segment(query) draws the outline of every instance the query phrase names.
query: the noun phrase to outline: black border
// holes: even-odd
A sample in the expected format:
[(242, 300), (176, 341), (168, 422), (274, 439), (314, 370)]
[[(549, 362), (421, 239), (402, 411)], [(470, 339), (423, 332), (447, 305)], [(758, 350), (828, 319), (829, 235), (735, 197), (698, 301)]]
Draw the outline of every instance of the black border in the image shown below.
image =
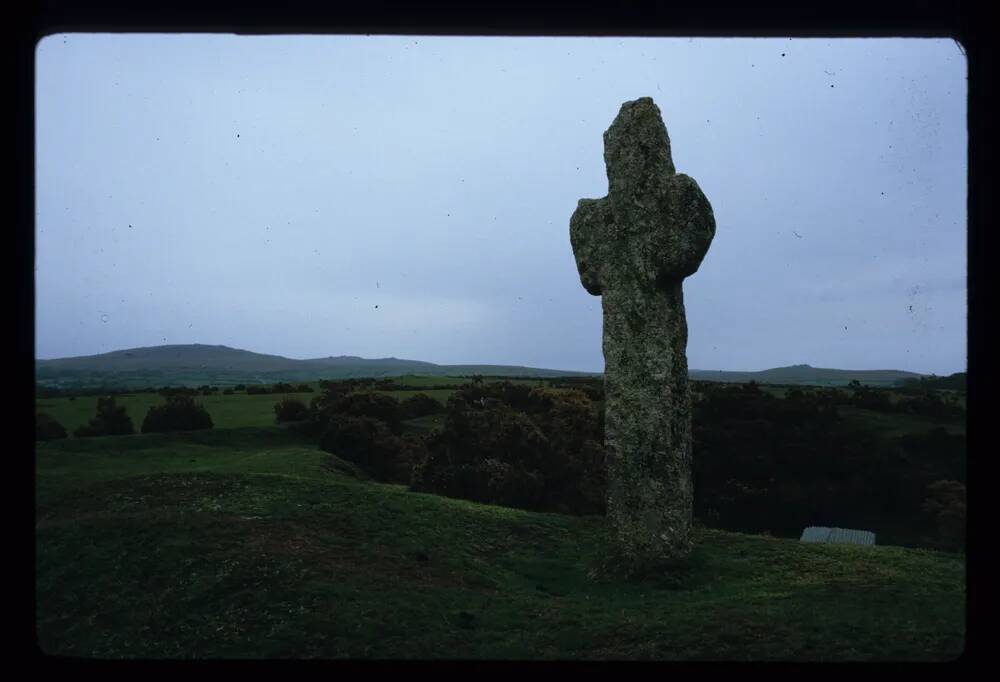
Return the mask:
[[(16, 354), (16, 380), (34, 393), (34, 57), (36, 43), (46, 35), (63, 32), (114, 32), (280, 34), (334, 33), (357, 34), (521, 36), (879, 37), (948, 37), (956, 39), (968, 58), (968, 378), (970, 527), (967, 557), (967, 652), (956, 662), (964, 665), (983, 655), (985, 638), (977, 625), (984, 612), (983, 582), (978, 577), (984, 557), (975, 531), (986, 508), (978, 496), (989, 494), (988, 450), (980, 449), (979, 423), (992, 373), (985, 332), (991, 300), (985, 290), (994, 241), (989, 226), (993, 182), (992, 148), (994, 62), (986, 8), (968, 0), (868, 2), (853, 0), (821, 4), (774, 0), (764, 5), (730, 0), (675, 2), (627, 0), (617, 3), (571, 2), (397, 2), (374, 0), (339, 3), (183, 0), (159, 3), (118, 0), (39, 0), (29, 6), (27, 20), (12, 21), (14, 36), (7, 44), (14, 54), (15, 212), (15, 250), (11, 263)], [(27, 565), (28, 581), (21, 591), (30, 605), (20, 633), (29, 633), (25, 645), (15, 650), (50, 664), (69, 661), (44, 657), (36, 645), (34, 603), (34, 514), (27, 514), (24, 529), (30, 551), (17, 554)], [(7, 452), (26, 468), (13, 485), (20, 493), (34, 478), (34, 460), (23, 455), (32, 447), (33, 404), (13, 398), (27, 446)]]

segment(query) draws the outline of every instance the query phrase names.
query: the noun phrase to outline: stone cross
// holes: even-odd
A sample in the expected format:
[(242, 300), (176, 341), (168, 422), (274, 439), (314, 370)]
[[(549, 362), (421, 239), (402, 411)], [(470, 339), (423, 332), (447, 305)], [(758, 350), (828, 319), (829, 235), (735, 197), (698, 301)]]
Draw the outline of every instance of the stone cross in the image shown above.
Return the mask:
[(605, 369), (605, 443), (608, 475), (607, 514), (620, 552), (632, 568), (652, 567), (688, 555), (693, 508), (691, 412), (686, 353), (687, 331), (681, 282), (697, 270), (713, 238), (716, 226), (711, 206), (693, 178), (675, 172), (667, 133), (658, 108), (650, 97), (623, 103), (618, 115), (604, 135), (604, 155), (609, 183), (608, 195), (600, 199), (581, 199), (570, 221), (571, 242), (582, 284), (590, 294), (602, 296)]

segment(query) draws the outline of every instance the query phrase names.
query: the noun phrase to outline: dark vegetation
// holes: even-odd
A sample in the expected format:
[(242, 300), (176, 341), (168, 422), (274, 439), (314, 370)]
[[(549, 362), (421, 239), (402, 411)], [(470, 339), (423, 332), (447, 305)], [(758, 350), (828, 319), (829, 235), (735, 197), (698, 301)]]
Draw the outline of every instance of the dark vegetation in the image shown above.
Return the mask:
[(99, 397), (95, 417), (90, 420), (88, 424), (77, 429), (74, 435), (78, 437), (86, 437), (129, 434), (134, 433), (133, 423), (123, 406), (118, 406), (113, 396)]
[[(965, 412), (930, 394), (890, 403), (887, 390), (864, 388), (850, 392), (835, 389), (791, 390), (780, 400), (753, 384), (734, 386), (704, 383), (698, 385), (694, 422), (695, 452), (695, 514), (711, 525), (732, 530), (793, 536), (809, 525), (852, 527), (874, 530), (882, 543), (956, 547), (956, 535), (942, 535), (944, 528), (929, 518), (922, 506), (935, 482), (943, 480), (965, 481), (966, 443), (964, 434), (953, 434), (933, 421), (959, 417)], [(837, 409), (842, 406), (923, 416), (930, 422), (925, 432), (892, 435), (841, 416)]]
[(411, 485), (414, 490), (431, 492), (483, 502), (534, 510), (582, 514), (595, 514), (603, 512), (605, 476), (602, 447), (601, 410), (582, 392), (574, 389), (542, 388), (501, 382), (468, 386), (455, 393), (448, 401), (445, 428), (425, 438), (426, 453), (413, 469)]
[(294, 385), (287, 383), (279, 383), (269, 385), (250, 385), (245, 388), (246, 394), (267, 394), (308, 393), (313, 391), (312, 387), (307, 384), (298, 384)]
[(188, 431), (213, 428), (213, 422), (210, 415), (203, 405), (194, 402), (193, 398), (187, 395), (170, 395), (165, 398), (164, 404), (150, 408), (143, 422), (142, 433), (173, 431)]
[(408, 481), (412, 467), (422, 449), (420, 437), (409, 434), (400, 436), (392, 432), (384, 421), (368, 416), (337, 415), (327, 422), (320, 439), (320, 448), (358, 466), (377, 481), (403, 483)]
[(426, 393), (419, 393), (403, 400), (400, 404), (400, 408), (403, 419), (413, 419), (439, 413), (443, 410), (440, 402)]
[[(693, 383), (696, 517), (707, 526), (737, 531), (796, 537), (810, 524), (875, 530), (880, 542), (954, 549), (964, 545), (964, 508), (955, 493), (934, 493), (938, 481), (965, 482), (965, 437), (942, 426), (964, 420), (964, 409), (956, 398), (929, 389), (898, 395), (887, 389), (852, 384), (849, 389), (788, 387), (782, 399), (754, 384)], [(591, 377), (549, 380), (546, 388), (507, 382), (468, 382), (448, 399), (442, 428), (400, 439), (406, 420), (441, 409), (431, 397), (416, 397), (400, 402), (370, 389), (387, 383), (329, 382), (310, 405), (310, 428), (325, 450), (343, 456), (383, 482), (409, 482), (412, 490), (532, 510), (586, 515), (603, 513), (606, 476), (603, 458), (603, 385)], [(841, 407), (919, 418), (928, 426), (923, 432), (895, 434), (841, 414)]]
[(293, 398), (286, 398), (274, 405), (274, 409), (277, 423), (290, 422), (296, 422), (308, 419), (310, 413), (307, 405), (300, 400)]
[(44, 441), (67, 438), (67, 431), (61, 424), (45, 412), (36, 412), (36, 441)]
[(919, 391), (940, 389), (963, 392), (967, 391), (967, 376), (965, 372), (952, 374), (946, 377), (941, 377), (933, 376), (914, 379), (907, 379), (902, 382), (901, 388), (905, 390)]

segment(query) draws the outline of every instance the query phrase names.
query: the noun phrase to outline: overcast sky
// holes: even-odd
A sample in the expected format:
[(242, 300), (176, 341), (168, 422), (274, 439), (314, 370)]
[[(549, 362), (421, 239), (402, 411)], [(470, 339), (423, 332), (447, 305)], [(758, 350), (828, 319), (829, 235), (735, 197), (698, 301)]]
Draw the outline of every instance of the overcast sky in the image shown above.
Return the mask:
[(756, 370), (799, 363), (849, 369), (898, 369), (943, 374), (966, 370), (966, 60), (955, 41), (925, 39), (727, 39), (61, 34), (43, 38), (36, 52), (36, 356), (52, 358), (163, 344), (217, 344), (297, 358), (346, 355), (416, 359), (442, 363), (494, 363), (601, 372), (601, 305), (580, 284), (569, 240), (569, 219), (579, 200), (607, 194), (602, 136), (625, 101), (651, 95), (663, 113), (677, 170), (695, 178), (713, 206), (718, 231), (700, 270), (684, 282), (692, 369)]

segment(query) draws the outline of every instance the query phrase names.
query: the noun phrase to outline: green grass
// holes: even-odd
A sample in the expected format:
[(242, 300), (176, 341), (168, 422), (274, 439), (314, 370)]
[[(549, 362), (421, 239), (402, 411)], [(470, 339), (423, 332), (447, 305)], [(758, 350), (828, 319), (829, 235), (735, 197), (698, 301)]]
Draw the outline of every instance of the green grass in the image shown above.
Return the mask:
[(902, 548), (807, 545), (793, 541), (699, 529), (692, 559), (654, 579), (627, 582), (610, 572), (603, 519), (534, 513), (409, 492), (404, 487), (368, 482), (290, 431), (270, 427), (66, 440), (39, 445), (36, 451), (37, 631), (41, 650), (52, 654), (105, 658), (275, 657), (740, 660), (937, 660), (958, 657), (964, 643), (964, 564), (962, 556)]
[[(296, 398), (307, 404), (317, 393), (264, 394), (248, 395), (241, 392), (228, 395), (195, 396), (193, 400), (204, 405), (211, 416), (215, 427), (224, 429), (252, 426), (269, 426), (275, 423), (274, 405), (287, 397)], [(36, 401), (37, 410), (48, 414), (65, 427), (70, 435), (80, 426), (85, 424), (96, 414), (97, 396), (84, 396), (71, 400), (67, 398), (41, 398)], [(116, 396), (116, 403), (125, 407), (137, 432), (141, 429), (142, 423), (150, 407), (164, 403), (164, 399), (156, 394), (140, 393), (126, 396)]]

